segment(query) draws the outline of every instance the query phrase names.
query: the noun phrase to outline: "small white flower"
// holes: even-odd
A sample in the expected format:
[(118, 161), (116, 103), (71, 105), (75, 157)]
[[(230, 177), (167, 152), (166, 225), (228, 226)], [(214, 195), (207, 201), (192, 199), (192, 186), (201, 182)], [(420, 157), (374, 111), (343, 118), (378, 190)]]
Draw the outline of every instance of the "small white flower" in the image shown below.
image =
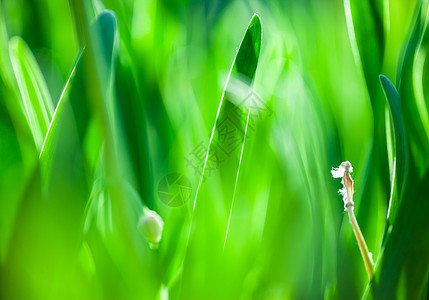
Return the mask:
[(144, 207), (143, 214), (140, 218), (137, 226), (140, 233), (145, 237), (148, 242), (150, 247), (153, 249), (157, 248), (162, 237), (163, 227), (164, 227), (164, 223), (162, 219), (155, 211), (145, 208)]

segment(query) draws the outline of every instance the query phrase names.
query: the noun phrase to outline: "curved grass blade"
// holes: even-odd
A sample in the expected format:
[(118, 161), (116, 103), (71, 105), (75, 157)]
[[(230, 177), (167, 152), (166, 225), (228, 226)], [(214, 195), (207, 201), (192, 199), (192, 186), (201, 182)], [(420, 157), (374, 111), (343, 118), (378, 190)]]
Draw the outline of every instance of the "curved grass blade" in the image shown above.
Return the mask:
[(238, 73), (252, 80), (253, 80), (256, 70), (261, 44), (261, 25), (259, 16), (255, 13), (248, 26), (235, 58), (231, 67), (218, 108), (214, 125), (210, 137), (207, 152), (205, 156), (203, 168), (197, 188), (193, 203), (193, 211), (195, 211), (198, 196), (198, 192), (204, 179), (204, 173), (206, 168), (211, 146), (219, 117), (225, 97), (225, 93), (231, 76)]
[[(368, 160), (366, 170), (367, 174), (363, 183), (364, 191), (362, 197), (363, 201), (359, 207), (358, 215), (358, 219), (362, 219), (361, 215), (369, 215), (371, 211), (377, 210), (381, 207), (387, 206), (388, 191), (390, 186), (389, 177), (389, 168), (387, 156), (387, 152), (385, 132), (385, 104), (382, 93), (377, 81), (383, 65), (386, 39), (384, 31), (384, 26), (388, 26), (389, 20), (384, 18), (384, 5), (383, 1), (363, 0), (344, 0), (344, 7), (348, 33), (356, 65), (363, 75), (366, 85), (371, 103), (374, 123), (373, 136), (370, 156)], [(365, 200), (375, 193), (383, 194), (379, 201), (371, 201)], [(361, 222), (362, 229), (367, 227), (368, 220), (364, 218)], [(371, 237), (368, 240), (369, 245), (375, 242)], [(371, 167), (372, 171), (368, 172)]]
[(53, 104), (45, 81), (41, 71), (31, 51), (23, 40), (19, 37), (13, 37), (9, 43), (9, 51), (12, 65), (18, 86), (21, 98), (21, 106), (30, 127), (38, 152), (42, 146), (43, 139), (47, 132), (53, 112)]
[(416, 104), (419, 115), (427, 138), (429, 139), (429, 118), (428, 103), (429, 97), (425, 97), (425, 93), (427, 96), (427, 73), (428, 69), (427, 68), (428, 61), (427, 56), (427, 47), (428, 43), (429, 31), (427, 28), (428, 23), (426, 23), (424, 37), (415, 56), (414, 63), (413, 82)]
[[(41, 163), (44, 170), (42, 174), (38, 171), (32, 184), (32, 188), (23, 200), (17, 216), (26, 222), (22, 225), (17, 221), (25, 237), (28, 235), (32, 241), (37, 236), (37, 252), (29, 256), (23, 254), (29, 251), (19, 243), (10, 244), (10, 253), (16, 253), (19, 263), (11, 275), (16, 276), (24, 271), (31, 276), (36, 276), (40, 270), (39, 259), (47, 257), (45, 253), (56, 253), (47, 264), (46, 281), (55, 283), (60, 291), (64, 283), (58, 281), (57, 277), (69, 278), (70, 269), (69, 264), (75, 266), (79, 253), (78, 245), (82, 242), (82, 234), (81, 226), (86, 204), (90, 196), (90, 181), (93, 172), (92, 167), (88, 162), (88, 151), (95, 152), (100, 152), (102, 135), (98, 129), (92, 136), (89, 125), (95, 124), (101, 128), (102, 113), (106, 110), (98, 107), (91, 112), (91, 103), (101, 99), (96, 97), (100, 94), (109, 93), (92, 83), (103, 80), (107, 77), (99, 78), (95, 67), (92, 53), (93, 49), (89, 44), (82, 56), (77, 59), (64, 90), (40, 156)], [(103, 44), (96, 49), (105, 51), (113, 51), (113, 47)], [(117, 28), (101, 28), (96, 34), (114, 35), (114, 33), (104, 33), (102, 29), (113, 30)], [(30, 193), (37, 188), (42, 193), (36, 196)], [(56, 291), (52, 297), (61, 298)], [(111, 56), (111, 63), (117, 57)], [(31, 218), (24, 219), (31, 212)], [(33, 211), (31, 207), (38, 208)], [(108, 73), (109, 79), (112, 73)], [(100, 100), (97, 104), (103, 104)], [(91, 140), (88, 147), (88, 140)]]
[[(88, 106), (92, 99), (88, 98), (89, 93), (85, 92), (85, 86), (81, 89), (85, 83), (80, 82), (88, 76), (80, 66), (82, 64), (93, 65), (90, 50), (98, 53), (97, 58), (96, 65), (103, 70), (96, 77), (100, 85), (100, 93), (104, 95), (108, 94), (106, 83), (110, 80), (113, 58), (115, 34), (116, 30), (116, 20), (113, 14), (109, 12), (102, 12), (91, 26), (92, 48), (85, 50), (83, 49), (79, 52), (59, 100), (51, 122), (46, 135), (39, 155), (42, 167), (42, 171), (45, 177), (49, 177), (48, 173), (51, 171), (52, 164), (55, 154), (60, 150), (56, 149), (67, 141), (63, 138), (68, 135), (67, 142), (71, 145), (76, 143), (73, 147), (80, 147), (79, 142), (70, 140), (71, 135), (79, 134), (76, 138), (84, 139), (89, 121)], [(75, 76), (79, 86), (73, 89), (73, 83)], [(101, 143), (96, 149), (90, 150), (98, 153)], [(70, 131), (70, 127), (76, 127), (74, 132)], [(74, 118), (74, 115), (79, 115), (79, 118)], [(86, 98), (88, 101), (81, 100)], [(70, 125), (65, 126), (66, 122)], [(102, 112), (106, 111), (102, 108)]]
[(253, 80), (256, 70), (261, 44), (261, 25), (259, 16), (256, 13), (252, 18), (248, 26), (230, 70), (218, 108), (214, 125), (210, 137), (207, 152), (205, 156), (203, 168), (197, 188), (193, 203), (193, 210), (194, 212), (198, 196), (198, 192), (203, 181), (204, 173), (206, 168), (211, 146), (219, 117), (225, 97), (225, 93), (231, 76), (238, 73), (252, 80)]
[[(384, 92), (388, 106), (390, 114), (392, 125), (393, 134), (394, 154), (393, 178), (391, 183), (392, 185), (387, 217), (390, 219), (394, 220), (397, 210), (397, 201), (402, 198), (402, 194), (403, 186), (405, 181), (408, 162), (407, 144), (404, 123), (402, 117), (401, 100), (397, 91), (388, 78), (383, 75), (380, 75), (380, 82)], [(395, 185), (397, 190), (397, 194), (394, 198), (394, 189)]]
[(48, 128), (39, 154), (39, 158), (41, 162), (41, 168), (43, 173), (46, 174), (50, 168), (50, 161), (51, 161), (54, 149), (53, 148), (55, 137), (58, 137), (60, 131), (58, 123), (61, 122), (61, 118), (63, 118), (65, 104), (68, 100), (69, 93), (72, 86), (72, 82), (76, 74), (76, 70), (80, 64), (82, 55), (85, 50), (81, 50), (77, 57), (69, 76), (66, 83), (64, 87)]
[[(238, 76), (244, 78), (250, 82), (253, 82), (259, 58), (262, 37), (260, 17), (254, 13), (250, 21), (232, 65), (226, 81), (225, 85), (218, 108), (215, 121), (211, 133), (200, 178), (197, 187), (192, 208), (192, 212), (189, 231), (186, 244), (186, 247), (188, 247), (193, 224), (193, 220), (199, 192), (201, 186), (203, 182), (211, 147), (221, 113), (226, 109), (224, 105), (229, 82), (232, 76)], [(238, 177), (241, 160), (240, 160), (238, 165), (235, 184), (238, 184)], [(243, 136), (242, 152), (244, 148), (244, 138)], [(249, 119), (247, 119), (247, 127)], [(182, 267), (184, 262), (183, 260)]]
[[(121, 176), (126, 176), (131, 177), (131, 169), (128, 154), (125, 148), (126, 143), (122, 129), (123, 124), (119, 112), (119, 107), (114, 92), (114, 82), (116, 73), (116, 62), (118, 50), (118, 26), (116, 16), (112, 11), (106, 10), (98, 16), (90, 30), (91, 52), (97, 79), (95, 83), (97, 93), (95, 97), (95, 105), (99, 108), (102, 113), (100, 117), (105, 132), (106, 140), (105, 139), (106, 162), (113, 166), (108, 168), (109, 172), (108, 177), (113, 180), (122, 180)], [(133, 181), (130, 177), (126, 180)]]
[(358, 67), (362, 69), (372, 102), (374, 100), (377, 88), (376, 82), (376, 78), (380, 72), (382, 63), (385, 40), (383, 29), (383, 5), (382, 1), (361, 0), (344, 0), (344, 6), (348, 31), (355, 60)]
[[(403, 79), (409, 80), (402, 74), (408, 72), (411, 67), (412, 69), (412, 64), (415, 52), (417, 48), (421, 42), (422, 34), (422, 6), (420, 5), (416, 7), (412, 25), (415, 25), (410, 28), (410, 31), (408, 39), (403, 50), (403, 54), (399, 62), (398, 67), (396, 85), (399, 90), (403, 89), (401, 87), (403, 84), (404, 86)], [(407, 84), (407, 82), (404, 83)]]
[[(147, 282), (154, 272), (149, 271), (150, 266), (149, 260), (150, 252), (146, 242), (138, 232), (137, 227), (138, 218), (142, 208), (142, 200), (128, 179), (131, 175), (127, 153), (124, 148), (121, 119), (118, 113), (118, 104), (114, 92), (115, 71), (117, 56), (117, 32), (118, 28), (115, 14), (110, 11), (105, 11), (96, 18), (89, 31), (88, 55), (92, 69), (93, 97), (92, 102), (98, 109), (100, 125), (103, 131), (104, 142), (99, 154), (98, 165), (94, 173), (92, 191), (84, 213), (83, 228), (85, 239), (99, 257), (107, 256), (109, 261), (104, 267), (111, 272), (120, 272), (132, 286), (140, 286), (142, 282)], [(112, 286), (112, 291), (124, 297), (127, 291)], [(150, 287), (144, 291), (148, 294), (154, 293)], [(139, 253), (130, 257), (129, 253)]]
[(91, 26), (90, 31), (91, 45), (95, 61), (99, 72), (99, 79), (101, 86), (108, 84), (111, 76), (112, 70), (116, 57), (117, 21), (114, 13), (110, 11), (105, 11), (99, 14), (94, 22)]
[(375, 281), (368, 290), (364, 298), (371, 299), (424, 299), (427, 295), (427, 286), (429, 270), (429, 255), (427, 251), (429, 247), (429, 224), (427, 221), (427, 213), (429, 210), (429, 201), (427, 201), (427, 195), (429, 191), (429, 171), (420, 179), (416, 175), (414, 171), (410, 168), (408, 178), (414, 177), (412, 181), (408, 180), (404, 188), (404, 199), (398, 206), (398, 210), (397, 215), (384, 247), (380, 260), (377, 264), (375, 276)]
[(424, 37), (428, 34), (427, 21), (422, 20), (422, 10), (423, 6), (420, 5), (416, 11), (416, 15), (410, 36), (405, 48), (403, 58), (400, 62), (398, 80), (398, 91), (401, 98), (404, 125), (408, 134), (410, 154), (410, 164), (414, 165), (421, 174), (424, 174), (425, 169), (429, 167), (429, 160), (427, 154), (429, 151), (429, 139), (426, 130), (429, 126), (426, 124), (425, 113), (427, 119), (427, 112), (422, 113), (421, 109), (426, 109), (422, 103), (423, 91), (419, 84), (423, 84), (424, 74), (421, 64), (428, 40)]
[[(383, 239), (382, 248), (377, 257), (376, 262), (376, 268), (380, 264), (384, 257), (384, 247), (387, 242), (398, 212), (398, 209), (402, 198), (408, 164), (408, 158), (407, 143), (404, 122), (402, 116), (401, 101), (400, 96), (396, 89), (389, 79), (385, 75), (380, 75), (379, 78), (381, 86), (385, 96), (390, 117), (391, 126), (393, 134), (393, 162), (390, 195), (388, 203), (387, 218)], [(369, 282), (365, 291), (363, 299), (366, 299), (369, 295), (370, 289), (372, 282)]]

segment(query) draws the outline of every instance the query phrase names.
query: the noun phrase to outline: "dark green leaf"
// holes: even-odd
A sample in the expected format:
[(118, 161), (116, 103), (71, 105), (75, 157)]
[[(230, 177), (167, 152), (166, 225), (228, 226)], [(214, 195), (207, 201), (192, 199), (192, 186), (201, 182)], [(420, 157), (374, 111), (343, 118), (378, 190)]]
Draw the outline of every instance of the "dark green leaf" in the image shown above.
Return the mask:
[[(380, 75), (380, 80), (386, 99), (389, 109), (393, 132), (394, 150), (394, 165), (395, 163), (392, 185), (397, 188), (397, 194), (395, 198), (392, 194), (390, 197), (389, 209), (388, 214), (389, 219), (393, 220), (396, 216), (399, 203), (398, 200), (402, 198), (402, 192), (407, 170), (408, 160), (407, 145), (404, 124), (402, 116), (401, 101), (399, 94), (388, 78), (383, 75)], [(391, 189), (393, 194), (394, 188)]]

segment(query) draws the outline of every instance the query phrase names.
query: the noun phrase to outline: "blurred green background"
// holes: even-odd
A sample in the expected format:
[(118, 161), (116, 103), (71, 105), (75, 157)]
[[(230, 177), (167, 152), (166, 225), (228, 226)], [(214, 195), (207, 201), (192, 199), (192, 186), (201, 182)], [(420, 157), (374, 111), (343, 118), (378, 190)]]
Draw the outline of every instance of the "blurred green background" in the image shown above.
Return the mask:
[[(428, 40), (428, 2), (416, 0), (220, 1), (170, 0), (0, 0), (0, 299), (429, 299), (429, 114), (429, 61), (425, 61)], [(369, 281), (339, 194), (340, 182), (331, 178), (330, 169), (348, 159), (354, 166), (356, 216), (375, 262), (375, 277)], [(165, 226), (158, 246), (144, 232), (156, 231), (161, 222), (145, 223), (148, 209), (158, 212)], [(378, 75), (383, 74), (388, 78), (381, 86)]]

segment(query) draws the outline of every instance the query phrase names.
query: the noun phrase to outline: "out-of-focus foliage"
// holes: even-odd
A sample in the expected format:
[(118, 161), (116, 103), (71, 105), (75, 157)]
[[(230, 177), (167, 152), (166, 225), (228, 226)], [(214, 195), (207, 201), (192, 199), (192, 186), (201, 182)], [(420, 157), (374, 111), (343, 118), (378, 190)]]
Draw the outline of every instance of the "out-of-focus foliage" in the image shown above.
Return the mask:
[[(421, 0), (220, 1), (110, 0), (0, 0), (0, 299), (427, 299), (429, 279), (429, 94), (429, 64), (426, 58), (429, 33), (428, 2)], [(376, 264), (374, 277), (369, 283), (356, 241), (338, 193), (338, 183), (330, 178), (330, 168), (348, 159), (354, 166), (356, 216)]]

